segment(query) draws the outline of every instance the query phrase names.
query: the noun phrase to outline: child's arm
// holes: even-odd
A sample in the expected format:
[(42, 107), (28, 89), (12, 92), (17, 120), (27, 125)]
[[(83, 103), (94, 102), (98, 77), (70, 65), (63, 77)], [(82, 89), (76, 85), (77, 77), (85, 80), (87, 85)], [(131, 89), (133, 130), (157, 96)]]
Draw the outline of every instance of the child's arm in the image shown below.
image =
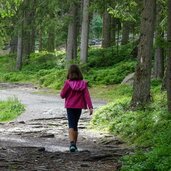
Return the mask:
[(63, 87), (63, 89), (62, 89), (60, 94), (61, 98), (65, 98), (66, 97), (69, 86), (68, 82), (66, 80)]
[(90, 112), (90, 115), (94, 114), (93, 113), (93, 107), (91, 99), (90, 94), (88, 90), (87, 85), (84, 92), (84, 94), (87, 106)]

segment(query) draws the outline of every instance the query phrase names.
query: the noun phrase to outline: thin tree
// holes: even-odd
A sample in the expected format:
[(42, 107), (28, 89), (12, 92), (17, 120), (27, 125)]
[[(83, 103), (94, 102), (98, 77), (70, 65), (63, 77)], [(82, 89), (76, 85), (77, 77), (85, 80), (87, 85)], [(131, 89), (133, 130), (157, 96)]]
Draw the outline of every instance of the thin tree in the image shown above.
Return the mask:
[(168, 47), (168, 52), (167, 56), (168, 54), (167, 67), (167, 73), (166, 71), (167, 75), (166, 79), (167, 93), (167, 97), (168, 107), (168, 111), (171, 112), (171, 0), (168, 0), (168, 31), (167, 35)]
[(130, 22), (126, 21), (123, 22), (122, 31), (122, 37), (121, 44), (124, 45), (128, 43), (129, 41), (130, 25)]
[(23, 24), (24, 24), (22, 16), (23, 16), (23, 14), (22, 5), (21, 8), (18, 9), (18, 16), (19, 20), (18, 20), (17, 35), (17, 51), (16, 66), (16, 70), (19, 71), (22, 69), (23, 59)]
[(83, 3), (83, 17), (82, 21), (81, 36), (81, 50), (80, 59), (81, 63), (85, 63), (87, 62), (88, 50), (88, 45), (89, 29), (89, 0), (84, 0)]
[(29, 59), (30, 54), (34, 51), (35, 41), (35, 36), (34, 31), (35, 33), (34, 22), (35, 13), (36, 7), (35, 9), (36, 5), (34, 2), (34, 0), (24, 0), (23, 2), (23, 6), (21, 10), (22, 10), (24, 15), (23, 16), (23, 41), (22, 39), (23, 43), (23, 60), (25, 61), (22, 61), (27, 63)]
[(140, 34), (140, 41), (138, 49), (138, 59), (135, 74), (133, 86), (133, 94), (131, 103), (132, 107), (136, 107), (140, 105), (144, 105), (148, 102), (150, 101), (150, 96), (151, 98), (150, 91), (151, 72), (152, 60), (152, 52), (153, 44), (154, 28), (155, 18), (156, 4), (156, 0), (144, 0), (143, 3), (143, 7), (141, 19)]
[(117, 26), (117, 22), (116, 18), (112, 17), (111, 18), (111, 44), (114, 45), (116, 44), (116, 34), (117, 28), (116, 30)]
[(22, 47), (23, 43), (22, 39), (23, 41), (22, 32), (22, 23), (21, 21), (21, 25), (18, 30), (18, 36), (17, 47), (17, 51), (16, 66), (16, 70), (18, 70), (18, 71), (22, 69), (22, 68), (23, 54), (22, 56), (23, 50), (22, 51), (23, 47), (23, 45)]
[(103, 14), (103, 25), (102, 34), (103, 38), (102, 43), (102, 47), (105, 48), (110, 47), (111, 43), (111, 17), (107, 10), (107, 6), (106, 4), (106, 8)]
[(162, 6), (160, 2), (160, 0), (157, 4), (157, 11), (156, 15), (157, 13), (156, 20), (156, 34), (155, 38), (156, 42), (155, 44), (156, 44), (155, 52), (154, 65), (154, 76), (156, 79), (160, 79), (162, 80), (164, 76), (164, 48), (162, 46), (164, 38), (164, 32), (161, 26), (161, 23), (163, 19), (162, 10)]
[(70, 10), (69, 8), (70, 14), (69, 12), (70, 18), (70, 20), (68, 28), (67, 44), (66, 58), (67, 62), (68, 63), (75, 58), (76, 58), (77, 54), (77, 11), (78, 5), (74, 2), (73, 1), (70, 5)]

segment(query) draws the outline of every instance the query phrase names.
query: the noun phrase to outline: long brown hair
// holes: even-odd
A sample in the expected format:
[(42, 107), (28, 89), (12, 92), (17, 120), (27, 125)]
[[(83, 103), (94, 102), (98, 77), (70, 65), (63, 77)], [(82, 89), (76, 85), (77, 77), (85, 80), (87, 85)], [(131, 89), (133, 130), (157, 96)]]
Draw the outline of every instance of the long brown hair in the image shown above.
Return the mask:
[(68, 70), (67, 79), (72, 80), (83, 80), (83, 76), (80, 69), (77, 65), (73, 64), (71, 65), (70, 66)]

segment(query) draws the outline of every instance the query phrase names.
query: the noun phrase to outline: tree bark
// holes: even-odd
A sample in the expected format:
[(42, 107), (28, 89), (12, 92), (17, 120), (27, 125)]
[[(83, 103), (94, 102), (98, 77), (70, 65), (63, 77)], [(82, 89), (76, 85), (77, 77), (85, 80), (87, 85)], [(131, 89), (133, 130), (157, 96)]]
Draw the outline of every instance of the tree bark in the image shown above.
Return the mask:
[(47, 46), (47, 50), (50, 52), (54, 52), (55, 48), (55, 35), (54, 30), (56, 29), (51, 27), (48, 32), (48, 37)]
[(42, 34), (42, 30), (40, 28), (39, 33), (39, 52), (43, 50), (43, 41)]
[(117, 22), (115, 18), (111, 18), (111, 44), (114, 45), (116, 44), (116, 36), (117, 26)]
[(168, 31), (167, 35), (168, 47), (168, 51), (167, 55), (168, 53), (167, 66), (167, 73), (166, 71), (167, 75), (166, 79), (167, 93), (167, 100), (168, 106), (168, 110), (171, 114), (171, 0), (168, 0)]
[(22, 69), (22, 48), (23, 50), (22, 46), (22, 42), (23, 44), (22, 39), (22, 28), (23, 27), (19, 28), (18, 32), (18, 36), (17, 49), (17, 53), (16, 66), (16, 70), (18, 70), (18, 71)]
[(154, 66), (154, 78), (162, 80), (164, 76), (164, 49), (162, 47), (158, 47), (155, 49), (155, 53)]
[(77, 57), (77, 4), (73, 3), (71, 3), (70, 8), (70, 22), (68, 28), (67, 46), (66, 57), (67, 63), (71, 63), (69, 62)]
[(128, 43), (129, 41), (129, 37), (130, 27), (129, 22), (125, 22), (127, 21), (123, 22), (122, 33), (122, 37), (121, 44), (124, 45)]
[(81, 50), (80, 59), (81, 63), (85, 63), (87, 62), (88, 50), (88, 45), (89, 29), (89, 10), (88, 12), (89, 8), (89, 0), (84, 0), (83, 5), (83, 17), (82, 21), (81, 36)]
[(135, 74), (133, 86), (133, 94), (131, 103), (132, 107), (136, 107), (139, 106), (144, 105), (149, 102), (151, 98), (150, 91), (151, 71), (152, 52), (153, 44), (154, 29), (156, 5), (156, 0), (144, 0), (143, 3), (143, 7), (141, 19), (141, 24), (140, 29), (141, 27), (140, 33), (141, 33), (140, 37), (140, 41), (138, 49), (138, 60), (135, 72)]
[(103, 34), (102, 47), (105, 48), (110, 47), (111, 43), (111, 29), (110, 31), (111, 27), (111, 17), (107, 11), (106, 9), (103, 15), (103, 31), (102, 29)]
[(10, 43), (10, 53), (14, 53), (13, 54), (17, 52), (17, 45), (18, 39), (16, 35), (12, 37)]
[(34, 21), (35, 19), (35, 11), (36, 9), (35, 0), (29, 1), (31, 0), (24, 0), (24, 4), (23, 9), (22, 8), (24, 14), (23, 21), (23, 37), (22, 35), (23, 39), (23, 60), (27, 63), (29, 59), (29, 55), (32, 53), (34, 48), (33, 47), (35, 44), (35, 38), (31, 36), (35, 36), (31, 33), (33, 33), (35, 28), (34, 29), (35, 25)]
[(162, 20), (163, 20), (162, 15), (162, 11), (160, 2), (158, 2), (157, 6), (157, 10), (156, 25), (157, 29), (156, 27), (156, 47), (155, 51), (154, 66), (154, 76), (156, 79), (160, 79), (162, 80), (164, 76), (164, 50), (162, 46), (162, 45), (164, 38), (164, 34), (162, 29), (160, 25)]
[[(33, 21), (32, 24), (32, 26), (30, 34), (30, 53), (34, 53), (35, 51), (35, 44), (36, 38), (36, 34), (35, 21)], [(36, 16), (32, 17), (34, 18)], [(36, 14), (32, 14), (34, 15)]]

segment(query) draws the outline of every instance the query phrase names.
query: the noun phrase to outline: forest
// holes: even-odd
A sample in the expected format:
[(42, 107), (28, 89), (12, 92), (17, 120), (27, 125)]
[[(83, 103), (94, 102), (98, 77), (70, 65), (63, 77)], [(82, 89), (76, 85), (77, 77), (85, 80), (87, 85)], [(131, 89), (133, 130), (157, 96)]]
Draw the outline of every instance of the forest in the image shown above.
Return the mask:
[[(48, 88), (55, 93), (60, 91), (66, 78), (67, 69), (70, 64), (78, 64), (89, 84), (89, 88), (93, 98), (102, 99), (106, 101), (106, 105), (96, 110), (92, 117), (90, 124), (91, 129), (103, 130), (111, 133), (122, 139), (130, 146), (135, 148), (134, 153), (126, 155), (121, 158), (122, 167), (121, 171), (167, 171), (171, 170), (171, 63), (171, 0), (113, 0), (75, 0), (71, 1), (67, 0), (0, 0), (0, 83), (30, 83), (40, 88)], [(0, 101), (0, 122), (13, 120), (24, 111), (23, 106), (17, 99), (11, 100), (7, 101)], [(10, 113), (10, 103), (14, 103), (17, 107), (15, 112)], [(9, 112), (9, 116), (5, 115)]]

